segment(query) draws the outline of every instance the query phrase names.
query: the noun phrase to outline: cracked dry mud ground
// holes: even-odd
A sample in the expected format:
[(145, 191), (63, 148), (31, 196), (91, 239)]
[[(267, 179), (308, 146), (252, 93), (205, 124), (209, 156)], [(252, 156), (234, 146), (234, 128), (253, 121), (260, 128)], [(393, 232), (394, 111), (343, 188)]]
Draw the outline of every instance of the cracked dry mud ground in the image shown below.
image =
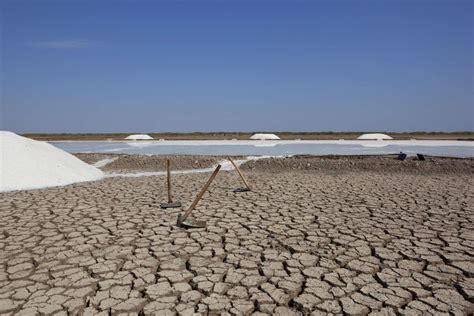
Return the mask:
[[(6, 314), (153, 314), (157, 315), (192, 314), (246, 314), (261, 315), (328, 314), (365, 315), (469, 314), (473, 312), (474, 280), (474, 224), (472, 175), (416, 175), (396, 173), (350, 172), (334, 175), (315, 172), (246, 172), (256, 191), (236, 194), (230, 190), (239, 184), (234, 172), (221, 172), (195, 211), (195, 216), (207, 220), (207, 228), (186, 230), (175, 226), (178, 209), (161, 210), (158, 203), (165, 201), (165, 177), (110, 178), (101, 181), (33, 191), (2, 193), (0, 197), (0, 260), (0, 312)], [(174, 176), (174, 196), (187, 207), (207, 179), (208, 174)]]

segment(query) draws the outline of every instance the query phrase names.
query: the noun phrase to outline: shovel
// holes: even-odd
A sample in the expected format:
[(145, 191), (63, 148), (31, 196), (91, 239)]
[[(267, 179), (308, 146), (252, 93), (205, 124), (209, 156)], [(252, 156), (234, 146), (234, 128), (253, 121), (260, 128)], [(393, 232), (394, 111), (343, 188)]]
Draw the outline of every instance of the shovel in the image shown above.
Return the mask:
[(216, 168), (211, 176), (206, 183), (189, 208), (182, 217), (180, 213), (177, 218), (177, 226), (187, 228), (202, 228), (206, 227), (206, 222), (192, 219), (188, 219), (188, 217), (194, 209), (200, 200), (219, 171), (221, 167), (220, 163)]
[(164, 209), (170, 208), (174, 208), (181, 207), (181, 203), (179, 202), (173, 202), (172, 200), (171, 191), (171, 187), (170, 168), (170, 161), (171, 160), (167, 159), (167, 185), (168, 197), (168, 201), (169, 202), (160, 204), (160, 207)]
[(240, 177), (245, 185), (245, 187), (242, 187), (234, 189), (233, 192), (246, 192), (251, 191), (251, 189), (248, 183), (240, 170), (233, 160), (229, 157), (226, 158), (232, 163), (232, 164), (237, 171)]

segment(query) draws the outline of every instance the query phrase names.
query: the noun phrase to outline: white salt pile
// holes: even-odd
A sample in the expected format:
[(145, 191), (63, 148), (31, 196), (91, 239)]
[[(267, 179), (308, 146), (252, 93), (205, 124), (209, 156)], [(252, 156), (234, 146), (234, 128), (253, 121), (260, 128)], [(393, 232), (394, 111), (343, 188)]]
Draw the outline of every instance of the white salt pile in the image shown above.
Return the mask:
[(150, 136), (146, 134), (133, 134), (128, 136), (124, 139), (129, 140), (152, 140), (154, 139)]
[(7, 191), (33, 189), (55, 186), (60, 186), (80, 182), (97, 180), (103, 177), (102, 171), (93, 166), (87, 164), (74, 156), (47, 143), (38, 141), (23, 137), (11, 132), (4, 131), (0, 131), (0, 191)]
[(380, 133), (366, 133), (368, 134), (363, 134), (358, 137), (357, 139), (360, 140), (392, 140), (393, 138), (388, 135)]
[(278, 140), (280, 139), (277, 135), (273, 134), (265, 133), (258, 133), (251, 136), (250, 139), (255, 140)]

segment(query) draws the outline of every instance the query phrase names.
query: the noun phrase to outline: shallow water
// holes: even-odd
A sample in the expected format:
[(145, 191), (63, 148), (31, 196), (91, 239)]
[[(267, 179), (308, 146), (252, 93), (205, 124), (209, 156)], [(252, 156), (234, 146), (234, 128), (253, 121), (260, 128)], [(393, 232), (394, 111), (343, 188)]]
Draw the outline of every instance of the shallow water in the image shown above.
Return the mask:
[(310, 154), (315, 155), (368, 155), (391, 154), (402, 152), (412, 155), (419, 153), (435, 156), (460, 157), (474, 157), (474, 142), (466, 141), (433, 141), (429, 140), (389, 141), (293, 141), (245, 141), (237, 140), (235, 141), (129, 141), (83, 141), (49, 142), (55, 146), (71, 153), (87, 152), (100, 153), (145, 154), (161, 155), (178, 154), (207, 155), (253, 155), (257, 156), (264, 155), (269, 156)]

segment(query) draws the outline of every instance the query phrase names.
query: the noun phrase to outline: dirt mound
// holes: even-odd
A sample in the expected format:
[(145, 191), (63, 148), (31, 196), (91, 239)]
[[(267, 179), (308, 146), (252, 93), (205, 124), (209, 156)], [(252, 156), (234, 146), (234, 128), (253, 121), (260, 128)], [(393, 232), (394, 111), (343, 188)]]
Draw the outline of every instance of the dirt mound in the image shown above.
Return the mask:
[[(425, 161), (421, 161), (414, 157), (409, 157), (404, 161), (399, 161), (393, 156), (321, 156), (301, 155), (285, 158), (272, 158), (249, 161), (242, 165), (242, 170), (252, 170), (268, 172), (301, 171), (313, 171), (333, 173), (359, 171), (382, 172), (402, 172), (416, 174), (437, 174), (441, 173), (472, 174), (474, 170), (474, 158), (459, 159), (461, 158), (427, 157)], [(103, 159), (118, 158), (100, 168), (105, 171), (117, 173), (125, 173), (145, 171), (166, 171), (166, 159), (171, 159), (172, 170), (180, 170), (204, 168), (211, 167), (226, 158), (222, 156), (215, 156), (171, 155), (167, 156), (155, 155), (136, 155), (89, 153), (83, 153), (74, 155), (89, 164), (93, 164)], [(243, 157), (233, 157), (238, 160)]]
[(166, 155), (144, 155), (102, 154), (93, 153), (89, 154), (76, 154), (76, 156), (84, 161), (92, 164), (103, 159), (118, 158), (100, 168), (104, 171), (118, 173), (142, 172), (161, 171), (165, 171), (167, 158), (171, 160), (171, 170), (177, 170), (198, 169), (211, 167), (221, 161), (225, 157), (209, 156), (188, 156)]
[(122, 155), (116, 154), (115, 154), (95, 153), (77, 153), (73, 155), (75, 156), (81, 160), (89, 164), (94, 164), (99, 161), (101, 160), (108, 159), (121, 156)]
[(365, 171), (378, 172), (402, 172), (418, 174), (448, 173), (471, 174), (474, 170), (474, 159), (470, 158), (466, 159), (433, 157), (426, 157), (426, 161), (421, 161), (414, 157), (409, 157), (403, 161), (395, 159), (395, 156), (305, 156), (295, 156), (287, 158), (273, 158), (250, 161), (241, 166), (243, 170), (253, 170), (271, 172), (294, 171), (316, 171), (332, 173), (337, 172)]

